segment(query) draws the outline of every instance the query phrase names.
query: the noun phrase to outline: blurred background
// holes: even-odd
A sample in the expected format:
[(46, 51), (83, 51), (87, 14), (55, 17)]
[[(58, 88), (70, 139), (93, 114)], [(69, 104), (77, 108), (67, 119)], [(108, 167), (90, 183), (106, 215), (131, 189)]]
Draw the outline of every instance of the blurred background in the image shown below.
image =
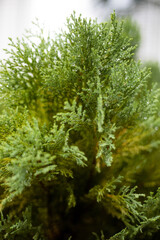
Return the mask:
[[(41, 25), (42, 23), (49, 32), (58, 32), (60, 28), (64, 27), (66, 17), (68, 17), (75, 10), (77, 14), (81, 13), (85, 17), (97, 18), (99, 22), (107, 20), (114, 8), (119, 17), (129, 17), (133, 24), (137, 23), (136, 27), (132, 28), (132, 37), (135, 37), (139, 47), (137, 50), (137, 56), (143, 61), (152, 61), (160, 63), (160, 0), (57, 0), (0, 0), (0, 59), (4, 58), (5, 56), (3, 48), (7, 48), (8, 42), (8, 36), (14, 39), (17, 37), (22, 37), (22, 36), (26, 29), (32, 28), (31, 22), (38, 18)], [(128, 32), (131, 26), (128, 26)]]

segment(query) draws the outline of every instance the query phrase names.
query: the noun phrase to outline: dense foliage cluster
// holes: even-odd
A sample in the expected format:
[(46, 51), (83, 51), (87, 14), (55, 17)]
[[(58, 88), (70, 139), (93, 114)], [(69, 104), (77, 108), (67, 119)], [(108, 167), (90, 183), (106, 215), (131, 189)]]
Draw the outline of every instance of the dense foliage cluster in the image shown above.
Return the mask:
[(28, 33), (24, 39), (14, 42), (10, 39), (11, 50), (6, 50), (9, 56), (6, 60), (1, 62), (0, 71), (0, 139), (1, 143), (0, 148), (0, 206), (1, 210), (0, 233), (0, 239), (15, 240), (47, 240), (72, 239), (78, 240), (101, 239), (120, 240), (149, 239), (157, 234), (160, 227), (160, 173), (158, 157), (153, 157), (154, 150), (159, 146), (160, 128), (158, 93), (157, 87), (148, 88), (147, 80), (150, 74), (148, 70), (142, 68), (141, 63), (134, 60), (133, 55), (134, 49), (130, 44), (130, 40), (124, 35), (123, 22), (117, 20), (115, 14), (111, 14), (111, 21), (99, 24), (95, 21), (87, 20), (74, 14), (67, 21), (67, 30), (58, 35), (53, 39), (44, 37), (42, 29), (38, 35)]

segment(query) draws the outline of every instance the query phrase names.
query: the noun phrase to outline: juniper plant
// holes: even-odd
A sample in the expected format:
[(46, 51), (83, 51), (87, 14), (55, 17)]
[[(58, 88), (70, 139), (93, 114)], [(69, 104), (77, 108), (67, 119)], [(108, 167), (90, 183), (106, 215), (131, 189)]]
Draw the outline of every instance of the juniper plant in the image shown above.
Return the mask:
[(0, 71), (1, 96), (0, 131), (0, 174), (1, 188), (0, 186), (1, 206), (0, 239), (17, 240), (46, 240), (73, 239), (77, 240), (86, 239), (104, 239), (117, 240), (148, 239), (160, 229), (160, 198), (159, 179), (155, 177), (155, 171), (149, 175), (145, 174), (153, 163), (149, 156), (160, 143), (157, 131), (160, 125), (160, 120), (158, 114), (158, 90), (154, 87), (148, 91), (147, 80), (150, 73), (147, 69), (143, 69), (140, 62), (135, 61), (133, 57), (134, 48), (130, 46), (130, 40), (123, 34), (123, 22), (116, 19), (115, 12), (111, 16), (111, 21), (99, 24), (95, 21), (85, 19), (73, 13), (67, 21), (67, 30), (58, 35), (53, 39), (44, 37), (42, 29), (38, 35), (28, 33), (22, 40), (18, 39), (14, 42), (10, 39), (11, 50), (6, 50), (8, 58), (1, 62)]

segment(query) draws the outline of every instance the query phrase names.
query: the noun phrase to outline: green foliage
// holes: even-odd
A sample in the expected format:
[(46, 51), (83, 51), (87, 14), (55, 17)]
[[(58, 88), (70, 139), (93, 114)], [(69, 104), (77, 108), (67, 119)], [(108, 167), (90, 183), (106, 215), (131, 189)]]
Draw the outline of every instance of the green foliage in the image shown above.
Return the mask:
[(140, 29), (137, 23), (130, 18), (129, 17), (125, 20), (124, 21), (124, 35), (130, 38), (131, 38), (131, 42), (130, 42), (132, 46), (137, 46), (136, 51), (138, 47), (139, 47), (141, 39)]
[(158, 62), (154, 62), (148, 61), (149, 62), (145, 62), (144, 65), (149, 68), (150, 68), (152, 73), (151, 76), (148, 81), (148, 87), (151, 88), (152, 88), (152, 85), (156, 83), (159, 88), (160, 84), (160, 67)]
[(77, 18), (74, 12), (67, 21), (67, 30), (58, 35), (53, 40), (49, 37), (45, 38), (42, 30), (36, 35), (28, 32), (25, 38), (14, 43), (10, 38), (11, 49), (6, 51), (10, 57), (2, 62), (0, 67), (1, 103), (2, 109), (0, 113), (0, 183), (0, 206), (1, 210), (0, 233), (0, 239), (14, 240), (25, 239), (42, 240), (77, 239), (98, 239), (121, 240), (148, 239), (158, 232), (160, 225), (159, 196), (159, 178), (158, 157), (155, 162), (151, 156), (160, 145), (159, 136), (156, 130), (160, 127), (159, 108), (159, 90), (154, 86), (150, 91), (148, 84), (149, 71), (133, 58), (134, 47), (130, 46), (130, 41), (125, 35), (123, 21), (117, 20), (114, 12), (109, 22), (99, 24), (95, 21), (84, 19), (80, 16)]

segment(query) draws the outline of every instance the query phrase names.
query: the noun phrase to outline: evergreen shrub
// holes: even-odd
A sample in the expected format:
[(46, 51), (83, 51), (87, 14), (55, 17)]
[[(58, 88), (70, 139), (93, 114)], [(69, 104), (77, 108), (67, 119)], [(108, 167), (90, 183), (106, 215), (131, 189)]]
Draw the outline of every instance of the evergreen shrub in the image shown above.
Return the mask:
[(160, 226), (160, 171), (158, 167), (159, 159), (150, 157), (159, 145), (159, 133), (160, 121), (158, 111), (158, 101), (159, 91), (156, 87), (148, 88), (147, 79), (150, 73), (146, 68), (142, 68), (141, 63), (133, 58), (134, 47), (130, 45), (130, 41), (124, 34), (123, 21), (117, 20), (114, 12), (111, 16), (111, 21), (102, 23), (77, 17), (74, 12), (67, 21), (67, 30), (62, 32), (54, 38), (44, 36), (41, 28), (38, 34), (28, 32), (24, 38), (15, 42), (10, 38), (10, 50), (6, 50), (8, 58), (2, 61), (0, 67), (0, 104), (1, 108), (0, 115), (0, 206), (1, 210), (0, 231), (0, 239), (5, 240), (55, 240), (70, 239), (77, 240), (88, 239), (132, 240), (158, 238), (158, 233)]

